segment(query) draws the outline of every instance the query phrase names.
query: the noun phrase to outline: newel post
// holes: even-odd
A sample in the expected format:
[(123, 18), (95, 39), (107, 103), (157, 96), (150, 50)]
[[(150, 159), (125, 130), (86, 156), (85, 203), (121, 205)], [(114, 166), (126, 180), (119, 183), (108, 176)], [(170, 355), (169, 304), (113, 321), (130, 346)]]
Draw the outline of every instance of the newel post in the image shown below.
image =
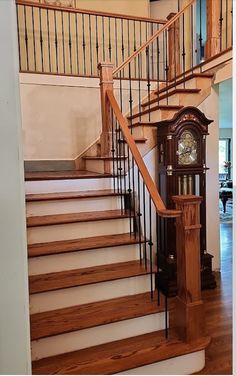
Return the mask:
[(113, 63), (107, 63), (103, 62), (98, 65), (98, 67), (100, 74), (100, 86), (101, 104), (102, 126), (102, 132), (100, 140), (101, 142), (101, 156), (111, 156), (112, 140), (111, 131), (110, 112), (110, 108), (108, 105), (106, 94), (109, 91), (113, 91)]
[[(168, 29), (168, 79), (171, 80), (173, 79), (180, 74), (180, 28), (179, 19), (173, 23)], [(171, 13), (167, 16), (167, 20), (169, 20), (174, 17), (177, 13)]]
[(220, 0), (207, 0), (207, 40), (205, 46), (205, 59), (207, 59), (213, 56), (214, 56), (220, 52), (220, 21), (219, 23), (220, 17)]
[(182, 215), (176, 219), (176, 240), (177, 262), (177, 285), (178, 291), (176, 299), (176, 307), (175, 326), (182, 340), (189, 342), (202, 337), (205, 335), (204, 314), (204, 308), (201, 296), (200, 256), (200, 205), (202, 201), (202, 197), (190, 195), (184, 196), (172, 196), (177, 210), (182, 210)]

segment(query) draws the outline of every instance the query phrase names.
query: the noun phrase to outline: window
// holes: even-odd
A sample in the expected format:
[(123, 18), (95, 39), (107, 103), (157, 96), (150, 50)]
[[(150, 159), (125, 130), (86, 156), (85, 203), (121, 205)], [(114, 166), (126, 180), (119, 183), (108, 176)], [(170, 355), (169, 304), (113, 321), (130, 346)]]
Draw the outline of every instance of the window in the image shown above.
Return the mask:
[(219, 142), (219, 173), (222, 174), (227, 174), (227, 178), (230, 178), (230, 174), (231, 168), (230, 170), (231, 165), (230, 160), (230, 139), (220, 139)]

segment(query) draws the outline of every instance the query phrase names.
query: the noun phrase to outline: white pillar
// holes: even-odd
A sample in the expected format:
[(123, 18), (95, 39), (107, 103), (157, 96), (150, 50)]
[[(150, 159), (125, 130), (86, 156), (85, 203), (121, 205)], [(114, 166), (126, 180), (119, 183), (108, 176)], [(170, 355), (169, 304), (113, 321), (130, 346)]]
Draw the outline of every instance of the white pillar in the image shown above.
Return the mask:
[(15, 0), (0, 0), (0, 374), (31, 374), (29, 317), (28, 287), (27, 264), (27, 246), (26, 237), (23, 158), (21, 145), (22, 139), (19, 87), (18, 46), (16, 22)]

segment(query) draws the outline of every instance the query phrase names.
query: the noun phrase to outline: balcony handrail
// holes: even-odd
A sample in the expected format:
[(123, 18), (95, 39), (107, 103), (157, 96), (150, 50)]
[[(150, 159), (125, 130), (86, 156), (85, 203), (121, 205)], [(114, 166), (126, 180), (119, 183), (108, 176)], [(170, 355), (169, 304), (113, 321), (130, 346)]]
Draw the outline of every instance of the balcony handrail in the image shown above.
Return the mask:
[(165, 24), (167, 20), (148, 18), (149, 17), (133, 16), (124, 14), (105, 12), (91, 10), (87, 9), (83, 9), (71, 7), (69, 7), (54, 5), (38, 3), (32, 1), (22, 0), (16, 0), (16, 4), (19, 5), (25, 6), (29, 6), (42, 9), (52, 10), (64, 12), (75, 13), (85, 14), (90, 15), (107, 17), (121, 19), (137, 21), (147, 22), (159, 24)]
[(182, 15), (186, 12), (186, 10), (190, 8), (196, 1), (197, 0), (191, 0), (181, 11), (177, 13), (168, 21), (165, 24), (162, 28), (154, 33), (144, 44), (131, 55), (118, 67), (113, 71), (113, 76), (114, 76), (122, 70), (136, 57), (141, 53), (156, 39), (161, 35), (164, 31), (169, 29), (171, 25), (173, 25), (180, 17)]

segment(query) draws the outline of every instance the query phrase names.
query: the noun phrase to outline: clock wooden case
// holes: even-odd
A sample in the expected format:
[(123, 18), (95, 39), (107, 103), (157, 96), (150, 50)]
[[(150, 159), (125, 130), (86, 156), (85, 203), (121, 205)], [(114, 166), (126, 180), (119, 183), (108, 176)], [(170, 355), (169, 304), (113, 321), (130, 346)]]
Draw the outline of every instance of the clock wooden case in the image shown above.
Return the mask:
[[(202, 288), (214, 288), (216, 284), (214, 276), (212, 272), (212, 255), (207, 252), (206, 236), (206, 139), (208, 132), (208, 125), (213, 121), (206, 118), (204, 114), (198, 109), (194, 107), (185, 107), (177, 113), (173, 119), (158, 122), (157, 132), (158, 150), (158, 180), (157, 182), (160, 194), (168, 208), (174, 208), (174, 204), (172, 200), (172, 195), (183, 195), (192, 194), (202, 196), (203, 200), (200, 211), (200, 218), (202, 227), (200, 233), (201, 265), (201, 278)], [(176, 295), (176, 249), (175, 226), (175, 219), (158, 218), (157, 224), (159, 269), (158, 282), (159, 286), (163, 292), (170, 296)]]

